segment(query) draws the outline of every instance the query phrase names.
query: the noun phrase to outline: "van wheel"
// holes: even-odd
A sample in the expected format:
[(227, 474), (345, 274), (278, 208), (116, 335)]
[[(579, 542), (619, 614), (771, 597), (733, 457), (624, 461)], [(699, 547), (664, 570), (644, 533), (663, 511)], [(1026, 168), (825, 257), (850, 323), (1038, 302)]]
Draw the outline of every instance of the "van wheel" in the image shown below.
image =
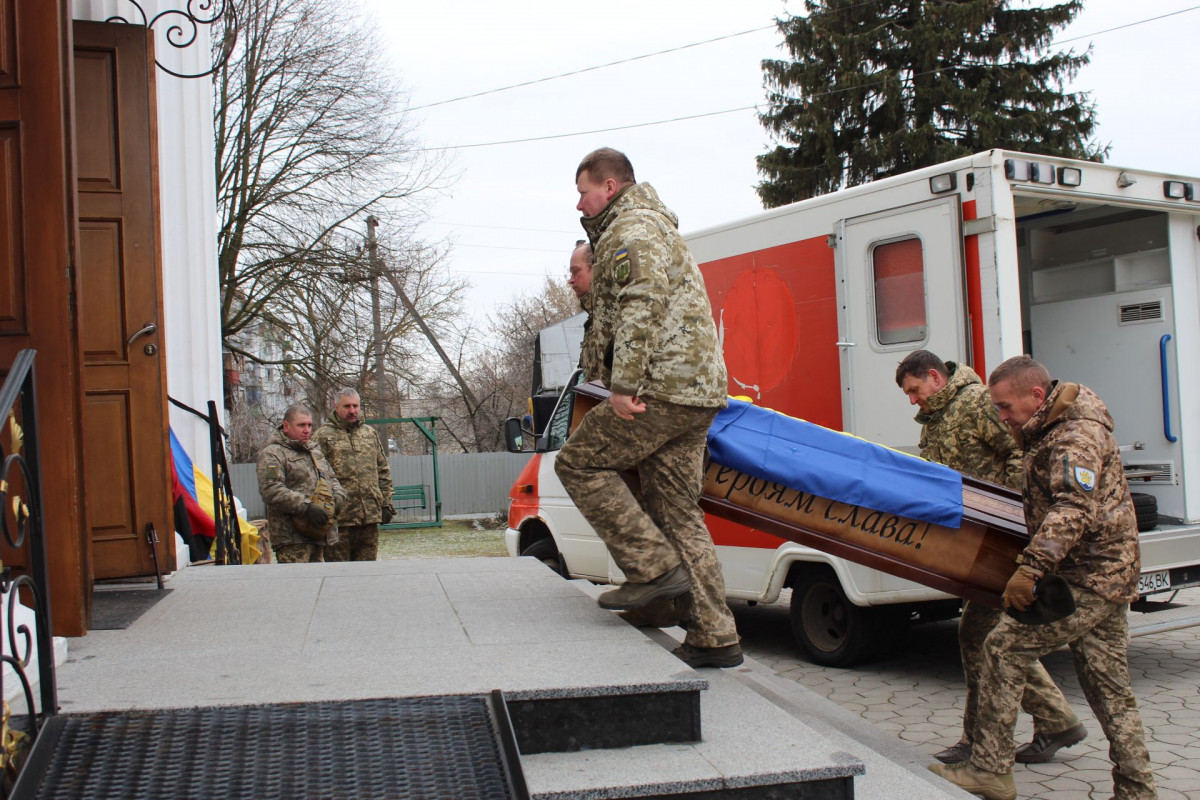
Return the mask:
[(568, 577), (565, 566), (552, 538), (547, 537), (535, 541), (530, 544), (519, 554), (523, 557), (532, 557), (538, 559), (549, 568), (563, 577)]
[(881, 642), (881, 618), (876, 609), (855, 606), (846, 597), (835, 574), (830, 569), (809, 569), (802, 573), (793, 588), (790, 609), (790, 620), (794, 638), (800, 647), (814, 663), (824, 666), (850, 666), (872, 656)]
[(1147, 493), (1131, 492), (1134, 505), (1137, 523), (1137, 530), (1140, 532), (1154, 529), (1158, 523), (1157, 500), (1155, 496)]

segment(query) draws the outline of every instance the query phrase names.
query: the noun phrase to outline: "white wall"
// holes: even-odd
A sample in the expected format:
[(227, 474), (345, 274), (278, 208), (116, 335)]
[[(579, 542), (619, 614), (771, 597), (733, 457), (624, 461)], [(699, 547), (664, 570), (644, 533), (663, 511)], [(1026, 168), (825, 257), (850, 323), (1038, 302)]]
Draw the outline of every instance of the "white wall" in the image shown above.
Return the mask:
[[(163, 324), (169, 394), (174, 398), (204, 412), (208, 401), (215, 400), (223, 421), (219, 296), (216, 241), (217, 228), (212, 123), (212, 90), (210, 78), (180, 79), (156, 68), (160, 203), (159, 214), (163, 261), (164, 315)], [(177, 73), (194, 74), (210, 69), (209, 26), (199, 25), (195, 42), (186, 49), (175, 48), (165, 40), (166, 26), (182, 24), (187, 35), (191, 27), (178, 15), (168, 15), (155, 26), (155, 58)], [(170, 406), (170, 424), (194, 461), (209, 472), (208, 427), (193, 415)], [(127, 0), (73, 0), (74, 18), (101, 22), (117, 14), (136, 25), (144, 22), (136, 6)], [(188, 0), (139, 0), (149, 20), (162, 11), (186, 8)]]

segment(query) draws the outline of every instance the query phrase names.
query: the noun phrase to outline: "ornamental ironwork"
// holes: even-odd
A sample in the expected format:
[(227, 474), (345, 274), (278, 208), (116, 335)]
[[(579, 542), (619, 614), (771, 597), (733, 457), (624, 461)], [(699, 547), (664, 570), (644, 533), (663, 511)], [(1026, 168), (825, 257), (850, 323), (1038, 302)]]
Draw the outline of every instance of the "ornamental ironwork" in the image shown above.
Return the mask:
[(195, 44), (203, 27), (213, 26), (224, 19), (224, 39), (219, 50), (213, 49), (213, 64), (209, 69), (198, 73), (181, 73), (166, 66), (156, 56), (155, 63), (160, 70), (178, 78), (201, 78), (210, 76), (228, 59), (232, 51), (236, 33), (236, 12), (234, 0), (220, 0), (219, 9), (217, 0), (188, 0), (183, 8), (164, 9), (151, 17), (138, 0), (123, 0), (135, 8), (141, 20), (120, 14), (114, 14), (104, 21), (114, 23), (139, 24), (152, 30), (172, 47), (178, 50), (186, 50)]

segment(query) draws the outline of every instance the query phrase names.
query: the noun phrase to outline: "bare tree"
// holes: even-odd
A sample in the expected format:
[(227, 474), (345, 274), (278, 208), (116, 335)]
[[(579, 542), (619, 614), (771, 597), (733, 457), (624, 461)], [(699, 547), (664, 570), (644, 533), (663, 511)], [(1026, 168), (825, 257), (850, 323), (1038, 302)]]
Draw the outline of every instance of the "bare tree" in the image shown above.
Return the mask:
[(535, 340), (539, 331), (580, 312), (578, 302), (565, 281), (547, 278), (539, 292), (518, 298), (500, 307), (490, 319), (490, 335), (482, 336), (470, 329), (459, 334), (456, 350), (456, 365), (465, 386), (439, 375), (425, 387), (426, 394), (437, 398), (445, 430), (466, 451), (487, 452), (501, 449), (503, 445), (501, 423), (505, 418), (524, 414), (531, 391)]
[(386, 220), (410, 214), (412, 200), (439, 180), (438, 165), (428, 161), (411, 144), (395, 84), (383, 66), (376, 35), (353, 0), (234, 0), (236, 13), (223, 15), (214, 43), (221, 65), (214, 76), (217, 188), (220, 213), (219, 260), (224, 345), (229, 351), (255, 358), (244, 351), (237, 335), (255, 321), (278, 311), (274, 304), (288, 287), (340, 270), (353, 256), (345, 247), (347, 225), (358, 226), (369, 211)]
[[(368, 416), (401, 416), (404, 392), (428, 380), (427, 333), (445, 332), (462, 315), (461, 298), (467, 283), (451, 276), (443, 267), (445, 248), (415, 243), (410, 239), (402, 250), (394, 249), (386, 239), (381, 243), (383, 255), (373, 266), (361, 254), (347, 260), (340, 268), (321, 272), (304, 271), (282, 285), (269, 313), (273, 323), (290, 334), (288, 364), (304, 389), (304, 401), (318, 413), (328, 410), (336, 390), (345, 385), (359, 390)], [(379, 349), (384, 353), (384, 385), (377, 385), (375, 364), (376, 336), (372, 322), (372, 286), (378, 289), (380, 311)], [(382, 280), (371, 282), (373, 268)], [(401, 290), (408, 302), (404, 303), (396, 296)]]

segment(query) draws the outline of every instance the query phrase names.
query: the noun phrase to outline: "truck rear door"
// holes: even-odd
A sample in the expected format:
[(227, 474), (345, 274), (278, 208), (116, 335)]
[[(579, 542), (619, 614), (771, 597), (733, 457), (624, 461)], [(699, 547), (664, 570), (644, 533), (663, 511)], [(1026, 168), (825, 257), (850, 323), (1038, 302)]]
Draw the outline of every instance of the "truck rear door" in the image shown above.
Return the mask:
[(958, 196), (951, 196), (840, 221), (837, 230), (838, 321), (844, 430), (884, 445), (916, 452), (920, 429), (913, 419), (916, 410), (901, 393), (894, 380), (897, 365), (911, 350), (928, 349), (946, 360), (961, 361), (968, 351), (963, 298), (961, 214)]

